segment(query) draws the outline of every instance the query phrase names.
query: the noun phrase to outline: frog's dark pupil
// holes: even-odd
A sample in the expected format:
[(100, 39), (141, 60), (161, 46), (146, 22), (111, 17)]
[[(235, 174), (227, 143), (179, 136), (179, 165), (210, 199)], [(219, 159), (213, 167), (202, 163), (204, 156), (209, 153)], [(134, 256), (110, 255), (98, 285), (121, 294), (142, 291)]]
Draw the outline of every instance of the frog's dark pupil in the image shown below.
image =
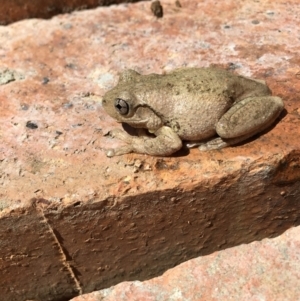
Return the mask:
[(122, 115), (126, 115), (129, 111), (129, 107), (128, 103), (124, 100), (120, 98), (116, 98), (115, 101), (115, 107), (120, 114)]

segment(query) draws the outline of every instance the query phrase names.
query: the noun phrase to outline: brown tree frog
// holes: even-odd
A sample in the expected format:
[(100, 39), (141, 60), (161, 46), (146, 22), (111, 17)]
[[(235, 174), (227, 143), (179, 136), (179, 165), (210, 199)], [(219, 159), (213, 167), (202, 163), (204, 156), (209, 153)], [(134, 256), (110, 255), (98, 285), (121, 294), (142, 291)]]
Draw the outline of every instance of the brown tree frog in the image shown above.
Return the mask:
[(160, 156), (168, 156), (181, 149), (183, 141), (187, 141), (187, 147), (198, 146), (201, 151), (219, 149), (239, 143), (264, 130), (272, 124), (284, 108), (281, 98), (272, 96), (270, 90), (264, 81), (247, 78), (221, 69), (213, 68), (182, 68), (163, 75), (156, 74), (142, 75), (132, 69), (125, 70), (120, 76), (118, 84), (104, 95), (102, 103), (104, 108), (108, 114), (119, 122), (124, 123), (138, 129), (139, 135), (134, 137), (119, 129), (111, 130), (110, 135), (124, 141), (127, 145), (114, 149), (107, 150), (107, 157), (120, 155), (132, 152)]

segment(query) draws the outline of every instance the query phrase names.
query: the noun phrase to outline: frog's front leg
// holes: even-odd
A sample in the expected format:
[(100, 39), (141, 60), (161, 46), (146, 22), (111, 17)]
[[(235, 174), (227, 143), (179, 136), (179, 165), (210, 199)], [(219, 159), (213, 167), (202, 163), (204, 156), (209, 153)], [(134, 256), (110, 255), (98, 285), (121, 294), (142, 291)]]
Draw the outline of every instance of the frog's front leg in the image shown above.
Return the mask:
[(169, 127), (163, 126), (154, 133), (155, 137), (151, 137), (144, 135), (139, 136), (141, 137), (132, 136), (121, 130), (115, 130), (111, 131), (111, 136), (112, 136), (126, 142), (126, 145), (115, 149), (111, 149), (107, 151), (106, 155), (109, 157), (121, 155), (132, 152), (136, 153), (147, 154), (157, 156), (166, 156), (170, 155), (178, 150), (182, 148), (182, 142), (178, 135)]
[(281, 99), (282, 98), (270, 96), (263, 96), (259, 97), (251, 97), (244, 99), (233, 106), (221, 117), (216, 126), (216, 132), (220, 137), (209, 141), (206, 143), (199, 146), (200, 151), (204, 151), (214, 149), (218, 149), (239, 143), (268, 128), (277, 118), (283, 109), (284, 105)]

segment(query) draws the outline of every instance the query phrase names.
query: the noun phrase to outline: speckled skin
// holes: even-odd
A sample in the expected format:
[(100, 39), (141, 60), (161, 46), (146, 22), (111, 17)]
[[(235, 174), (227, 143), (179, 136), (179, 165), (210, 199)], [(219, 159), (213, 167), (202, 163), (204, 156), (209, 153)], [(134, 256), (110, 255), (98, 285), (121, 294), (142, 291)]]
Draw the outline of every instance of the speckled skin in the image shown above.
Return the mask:
[[(183, 68), (164, 75), (153, 74), (142, 75), (132, 70), (125, 70), (120, 76), (118, 84), (103, 96), (103, 106), (107, 113), (119, 122), (126, 123), (133, 127), (147, 130), (156, 137), (147, 136), (145, 132), (140, 131), (140, 137), (131, 136), (123, 131), (117, 130), (111, 131), (111, 135), (125, 141), (127, 145), (107, 152), (108, 157), (133, 152), (164, 156), (170, 155), (182, 147), (182, 140), (190, 141), (189, 146), (200, 145), (199, 150), (206, 150), (217, 149), (240, 142), (263, 130), (274, 122), (284, 107), (282, 100), (278, 97), (273, 97), (270, 90), (263, 81), (255, 80), (236, 75), (222, 69), (208, 68)], [(206, 141), (214, 136), (218, 134), (218, 138)]]

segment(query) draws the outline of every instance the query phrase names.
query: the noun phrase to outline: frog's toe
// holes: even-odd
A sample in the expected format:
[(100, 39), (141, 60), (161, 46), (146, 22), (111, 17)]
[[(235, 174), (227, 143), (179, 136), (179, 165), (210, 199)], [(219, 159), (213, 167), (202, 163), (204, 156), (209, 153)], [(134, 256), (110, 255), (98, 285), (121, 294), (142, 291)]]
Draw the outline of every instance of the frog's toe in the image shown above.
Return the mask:
[(129, 145), (127, 145), (117, 148), (113, 149), (109, 149), (106, 151), (106, 155), (107, 157), (111, 157), (118, 156), (126, 154), (131, 153), (133, 152), (133, 148)]
[(106, 152), (106, 156), (110, 158), (111, 157), (115, 156), (115, 152), (114, 149), (108, 149)]
[(214, 139), (209, 141), (205, 143), (199, 145), (198, 149), (201, 151), (207, 151), (221, 149), (229, 145), (227, 144), (229, 143), (225, 142), (222, 138), (216, 138)]

